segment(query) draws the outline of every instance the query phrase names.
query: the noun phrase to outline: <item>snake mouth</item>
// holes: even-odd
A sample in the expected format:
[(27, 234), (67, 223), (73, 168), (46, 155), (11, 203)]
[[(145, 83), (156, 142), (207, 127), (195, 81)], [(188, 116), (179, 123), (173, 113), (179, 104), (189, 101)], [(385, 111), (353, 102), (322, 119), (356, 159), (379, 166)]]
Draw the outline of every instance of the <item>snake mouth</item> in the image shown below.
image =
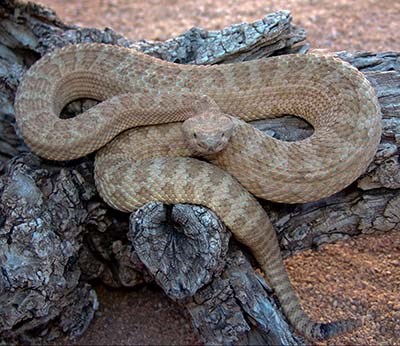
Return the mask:
[(215, 147), (214, 147), (202, 142), (197, 143), (197, 144), (200, 150), (199, 151), (206, 153), (215, 153), (216, 151)]
[(196, 150), (202, 154), (214, 154), (220, 152), (226, 148), (227, 142), (225, 141), (220, 141), (217, 145), (214, 143), (210, 144), (203, 142), (198, 142), (196, 143), (197, 147)]

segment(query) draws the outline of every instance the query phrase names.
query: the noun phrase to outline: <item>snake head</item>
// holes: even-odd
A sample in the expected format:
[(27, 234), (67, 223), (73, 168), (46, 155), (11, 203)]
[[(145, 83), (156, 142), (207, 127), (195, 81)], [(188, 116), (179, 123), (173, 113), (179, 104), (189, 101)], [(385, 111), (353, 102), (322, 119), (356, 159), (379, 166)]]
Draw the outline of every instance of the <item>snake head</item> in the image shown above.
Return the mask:
[(201, 113), (184, 121), (182, 128), (185, 138), (191, 148), (196, 151), (197, 154), (204, 155), (213, 154), (223, 150), (227, 145), (233, 133), (235, 126), (234, 122), (230, 116), (219, 112), (208, 111), (208, 112)]

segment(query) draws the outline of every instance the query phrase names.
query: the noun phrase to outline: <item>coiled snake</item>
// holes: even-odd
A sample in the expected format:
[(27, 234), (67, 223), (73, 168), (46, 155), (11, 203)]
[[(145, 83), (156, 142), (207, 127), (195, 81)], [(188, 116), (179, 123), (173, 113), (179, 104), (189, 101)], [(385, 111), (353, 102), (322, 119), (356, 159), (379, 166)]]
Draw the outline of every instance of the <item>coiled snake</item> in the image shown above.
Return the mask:
[[(200, 204), (210, 208), (221, 218), (237, 239), (249, 247), (260, 264), (279, 299), (286, 315), (295, 328), (308, 338), (323, 339), (342, 333), (354, 327), (354, 321), (340, 321), (327, 324), (312, 322), (303, 311), (288, 279), (282, 260), (276, 235), (267, 215), (252, 195), (277, 202), (301, 203), (326, 197), (344, 188), (364, 172), (374, 156), (381, 136), (381, 118), (379, 105), (374, 91), (367, 80), (354, 68), (336, 58), (312, 55), (287, 55), (249, 62), (205, 67), (181, 65), (165, 62), (125, 48), (98, 44), (81, 44), (67, 47), (45, 56), (30, 68), (19, 87), (16, 98), (16, 117), (18, 126), (26, 142), (34, 152), (46, 158), (56, 160), (70, 160), (100, 149), (96, 156), (95, 173), (96, 185), (103, 199), (113, 207), (123, 211), (132, 211), (150, 201)], [(279, 116), (283, 114), (293, 114), (305, 119), (313, 126), (314, 132), (310, 137), (296, 142), (285, 142), (264, 135), (244, 121)], [(78, 98), (92, 98), (102, 102), (72, 119), (60, 119), (59, 114), (65, 105)], [(204, 155), (211, 163), (189, 157)]]

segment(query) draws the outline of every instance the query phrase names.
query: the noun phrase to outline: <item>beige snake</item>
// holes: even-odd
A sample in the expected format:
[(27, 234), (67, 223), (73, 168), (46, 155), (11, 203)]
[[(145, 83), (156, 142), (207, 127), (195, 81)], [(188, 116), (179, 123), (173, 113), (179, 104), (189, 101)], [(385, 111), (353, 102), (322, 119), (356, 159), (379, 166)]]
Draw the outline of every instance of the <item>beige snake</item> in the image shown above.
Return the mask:
[[(150, 201), (199, 204), (211, 208), (233, 232), (236, 238), (250, 248), (274, 288), (286, 315), (295, 328), (308, 338), (323, 339), (345, 332), (354, 326), (353, 322), (318, 323), (311, 321), (303, 311), (288, 279), (281, 257), (276, 235), (267, 215), (256, 200), (247, 190), (259, 197), (278, 202), (299, 203), (326, 197), (344, 188), (365, 171), (375, 154), (381, 133), (380, 109), (374, 90), (359, 71), (336, 58), (311, 55), (290, 55), (237, 64), (212, 66), (191, 66), (168, 63), (125, 48), (95, 44), (83, 44), (64, 48), (45, 56), (30, 68), (18, 90), (16, 100), (16, 117), (18, 126), (28, 145), (39, 155), (53, 160), (66, 160), (79, 157), (103, 147), (96, 155), (96, 185), (103, 199), (113, 207), (125, 211), (132, 211)], [(297, 142), (285, 142), (266, 136), (244, 121), (278, 116), (283, 114), (295, 114), (307, 120), (314, 128), (313, 136)], [(104, 101), (72, 119), (60, 119), (59, 115), (66, 103), (79, 98), (91, 98)], [(203, 148), (211, 164), (191, 157)], [(203, 132), (197, 128), (196, 119), (205, 123)], [(190, 118), (184, 130), (180, 122)], [(218, 113), (223, 120), (218, 131)]]

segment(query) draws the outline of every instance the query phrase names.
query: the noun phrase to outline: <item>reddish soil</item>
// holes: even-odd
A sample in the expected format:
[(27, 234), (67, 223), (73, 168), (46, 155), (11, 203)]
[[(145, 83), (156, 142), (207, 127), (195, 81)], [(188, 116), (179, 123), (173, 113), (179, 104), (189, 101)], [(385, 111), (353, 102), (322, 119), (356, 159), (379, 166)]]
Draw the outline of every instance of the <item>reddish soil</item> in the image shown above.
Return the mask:
[[(133, 290), (111, 290), (103, 286), (96, 286), (100, 302), (100, 310), (96, 313), (96, 317), (89, 328), (83, 336), (73, 341), (72, 345), (91, 345), (96, 346), (107, 345), (202, 345), (187, 318), (183, 316), (182, 309), (166, 297), (158, 287), (148, 286)], [(71, 340), (66, 340), (65, 344), (71, 344)]]
[[(269, 12), (281, 9), (291, 9), (294, 23), (304, 27), (308, 33), (308, 40), (314, 48), (323, 48), (333, 51), (345, 50), (400, 51), (400, 2), (391, 0), (271, 0), (267, 2), (260, 0), (223, 1), (167, 0), (132, 1), (126, 0), (92, 0), (88, 1), (40, 0), (39, 2), (55, 9), (61, 18), (68, 23), (101, 28), (108, 26), (132, 39), (154, 39), (164, 40), (180, 33), (193, 26), (201, 26), (207, 29), (215, 29), (237, 22), (256, 20)], [(321, 344), (332, 345), (400, 345), (400, 232), (394, 232), (384, 235), (368, 236), (346, 242), (325, 246), (322, 251), (308, 251), (293, 257), (286, 261), (291, 279), (302, 300), (304, 308), (316, 319), (332, 319), (364, 316), (365, 323), (364, 327), (352, 333)], [(101, 286), (97, 288), (100, 300), (100, 310), (86, 334), (74, 343), (80, 345), (139, 344), (168, 344), (183, 345), (200, 343), (188, 321), (182, 315), (181, 310), (167, 299), (158, 289), (144, 288), (133, 291), (111, 291)]]
[(267, 13), (282, 9), (292, 10), (293, 22), (305, 28), (308, 34), (308, 41), (316, 48), (325, 48), (336, 51), (343, 50), (400, 50), (400, 2), (395, 0), (273, 0), (266, 1), (260, 0), (205, 0), (201, 1), (195, 0), (88, 0), (84, 1), (74, 0), (39, 0), (37, 1), (53, 8), (65, 22), (84, 26), (101, 28), (110, 27), (132, 39), (164, 40), (181, 33), (194, 26), (200, 26), (206, 29), (222, 28), (233, 23), (259, 19)]
[(326, 245), (321, 251), (307, 251), (292, 257), (286, 261), (287, 267), (291, 281), (302, 300), (303, 306), (310, 315), (316, 320), (334, 320), (346, 318), (364, 318), (364, 326), (352, 333), (332, 339), (319, 345), (400, 345), (400, 232), (394, 231), (387, 234), (366, 236), (335, 244)]

